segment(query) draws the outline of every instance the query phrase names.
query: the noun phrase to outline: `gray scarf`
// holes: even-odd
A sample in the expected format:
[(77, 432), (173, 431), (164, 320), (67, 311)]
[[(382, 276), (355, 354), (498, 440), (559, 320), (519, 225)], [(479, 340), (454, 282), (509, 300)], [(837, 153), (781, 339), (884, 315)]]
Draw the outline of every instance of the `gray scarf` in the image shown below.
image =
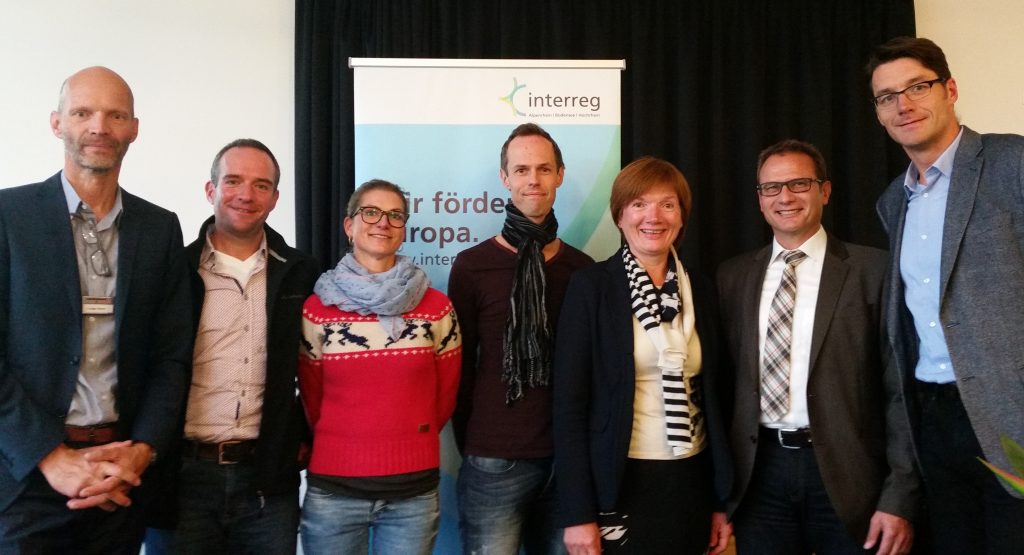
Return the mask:
[(558, 224), (552, 211), (540, 225), (531, 222), (514, 204), (508, 203), (506, 207), (506, 218), (501, 237), (518, 250), (503, 344), (503, 368), (502, 379), (508, 386), (506, 394), (506, 405), (523, 397), (523, 384), (532, 387), (541, 387), (549, 385), (553, 347), (553, 330), (548, 318), (545, 301), (546, 284), (543, 249), (546, 244), (556, 239)]
[(404, 326), (402, 314), (411, 310), (419, 304), (430, 285), (429, 279), (423, 270), (416, 266), (409, 257), (398, 255), (394, 267), (384, 272), (370, 273), (349, 253), (343, 257), (335, 268), (324, 272), (315, 284), (314, 291), (324, 305), (333, 305), (344, 311), (353, 312), (364, 316), (375, 315), (392, 340), (399, 337)]

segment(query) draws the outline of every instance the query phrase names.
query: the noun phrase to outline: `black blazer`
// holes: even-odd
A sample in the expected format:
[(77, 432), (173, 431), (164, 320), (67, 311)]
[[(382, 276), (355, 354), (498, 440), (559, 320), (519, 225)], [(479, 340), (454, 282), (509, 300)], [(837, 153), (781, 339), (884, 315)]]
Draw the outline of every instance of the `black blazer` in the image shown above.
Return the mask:
[[(881, 289), (887, 266), (887, 253), (878, 249), (848, 244), (829, 235), (822, 271), (814, 321), (807, 392), (808, 409), (816, 459), (832, 505), (852, 537), (859, 542), (865, 540), (871, 515), (879, 510), (913, 520), (919, 497), (919, 480), (913, 458), (912, 441), (895, 369), (886, 370), (881, 327)], [(736, 385), (732, 389), (730, 443), (735, 465), (735, 484), (729, 506), (730, 515), (742, 501), (755, 465), (760, 414), (760, 378), (758, 314), (763, 283), (771, 252), (771, 245), (724, 262), (717, 273), (722, 320), (729, 356), (722, 357)]]
[[(74, 241), (59, 172), (45, 182), (0, 191), (0, 510), (21, 494), (40, 460), (64, 441), (64, 422), (76, 386), (82, 352), (81, 297)], [(115, 310), (116, 317), (117, 395), (121, 436), (150, 444), (161, 454), (178, 438), (177, 424), (185, 391), (192, 344), (192, 317), (180, 227), (176, 215), (122, 190)]]
[[(555, 355), (554, 384), (554, 418), (556, 486), (559, 503), (559, 526), (568, 526), (597, 521), (598, 512), (612, 511), (617, 501), (631, 437), (635, 388), (634, 340), (629, 286), (620, 250), (607, 260), (576, 271), (571, 278), (560, 316)], [(724, 430), (720, 416), (716, 383), (717, 359), (717, 319), (713, 288), (708, 281), (690, 273), (697, 331), (701, 345), (705, 424), (715, 472), (715, 490), (721, 501), (727, 497), (731, 474)]]

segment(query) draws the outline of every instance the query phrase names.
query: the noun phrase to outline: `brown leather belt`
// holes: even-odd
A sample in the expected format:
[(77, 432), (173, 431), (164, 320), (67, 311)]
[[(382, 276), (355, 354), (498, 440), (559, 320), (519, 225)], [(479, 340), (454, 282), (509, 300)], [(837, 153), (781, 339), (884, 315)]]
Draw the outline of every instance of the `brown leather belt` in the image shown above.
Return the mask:
[(70, 443), (89, 444), (98, 445), (112, 442), (118, 440), (118, 431), (116, 423), (108, 423), (90, 426), (65, 426), (65, 440)]
[(256, 440), (234, 440), (217, 443), (206, 443), (185, 439), (183, 443), (183, 456), (185, 457), (214, 462), (221, 465), (244, 463), (251, 461), (255, 455)]

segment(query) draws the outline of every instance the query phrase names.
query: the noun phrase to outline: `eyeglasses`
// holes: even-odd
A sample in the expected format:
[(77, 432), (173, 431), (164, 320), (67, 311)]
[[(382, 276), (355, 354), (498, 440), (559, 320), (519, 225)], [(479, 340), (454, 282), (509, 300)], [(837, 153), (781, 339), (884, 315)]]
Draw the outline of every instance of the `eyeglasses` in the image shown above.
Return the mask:
[(755, 187), (759, 194), (766, 197), (775, 196), (781, 193), (783, 186), (793, 193), (800, 193), (808, 191), (814, 183), (823, 184), (825, 180), (809, 178), (798, 178), (783, 182), (768, 182), (760, 184)]
[(356, 214), (359, 214), (363, 222), (369, 225), (377, 224), (386, 214), (390, 227), (400, 228), (404, 227), (409, 217), (407, 213), (395, 210), (385, 211), (379, 208), (372, 206), (365, 206), (356, 210)]
[(98, 275), (106, 277), (112, 275), (108, 259), (99, 242), (95, 220), (89, 217), (84, 217), (85, 226), (81, 230), (81, 235), (86, 244), (94, 250), (89, 256), (93, 269)]
[(931, 80), (916, 83), (902, 90), (880, 95), (873, 98), (874, 105), (879, 109), (887, 109), (896, 105), (898, 97), (902, 94), (906, 95), (909, 100), (920, 100), (926, 97), (930, 94), (933, 85), (946, 82), (947, 78), (938, 78)]

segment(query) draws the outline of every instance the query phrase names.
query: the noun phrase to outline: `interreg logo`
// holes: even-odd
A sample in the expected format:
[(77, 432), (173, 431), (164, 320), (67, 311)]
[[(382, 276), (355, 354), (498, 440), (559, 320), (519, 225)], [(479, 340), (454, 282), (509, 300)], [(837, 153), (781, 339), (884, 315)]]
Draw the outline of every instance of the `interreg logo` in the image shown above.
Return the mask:
[(509, 105), (515, 115), (521, 116), (525, 116), (526, 114), (516, 108), (514, 101), (515, 94), (521, 89), (526, 87), (526, 85), (519, 85), (517, 79), (513, 77), (513, 87), (510, 93), (506, 96), (502, 97), (499, 99)]
[[(600, 117), (601, 96), (570, 95), (550, 94), (535, 93), (527, 90), (524, 98), (521, 94), (517, 103), (516, 95), (528, 85), (519, 83), (517, 78), (513, 78), (512, 88), (508, 95), (499, 98), (500, 101), (507, 104), (516, 116), (535, 118), (553, 118)], [(524, 107), (526, 111), (521, 110), (520, 107)]]

